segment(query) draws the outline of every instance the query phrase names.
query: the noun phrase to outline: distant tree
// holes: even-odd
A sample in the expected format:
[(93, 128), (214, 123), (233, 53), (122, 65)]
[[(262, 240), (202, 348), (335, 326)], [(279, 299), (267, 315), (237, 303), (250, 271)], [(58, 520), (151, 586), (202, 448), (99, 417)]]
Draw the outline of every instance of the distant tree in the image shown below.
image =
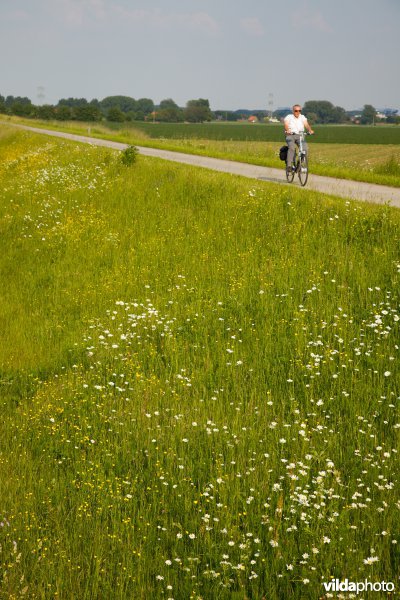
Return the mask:
[(55, 118), (56, 116), (56, 110), (54, 106), (50, 105), (42, 105), (37, 107), (36, 108), (36, 117), (40, 119), (46, 120), (50, 120)]
[(179, 108), (167, 108), (165, 109), (157, 110), (155, 116), (156, 120), (162, 122), (175, 122), (175, 123), (184, 121), (184, 111)]
[(5, 103), (5, 99), (1, 94), (0, 96), (0, 113), (6, 113), (7, 111), (6, 105)]
[(161, 101), (158, 109), (155, 114), (157, 121), (166, 122), (182, 122), (184, 119), (184, 114), (182, 109), (171, 99), (166, 99)]
[(236, 116), (236, 121), (247, 120), (251, 114), (252, 114), (250, 110), (246, 111), (248, 110), (239, 109), (239, 110), (234, 111), (234, 113)]
[(108, 121), (115, 122), (124, 122), (125, 120), (125, 116), (123, 112), (117, 107), (111, 107), (107, 112), (107, 113), (106, 117)]
[(131, 119), (133, 121), (145, 121), (146, 117), (146, 115), (141, 111), (135, 111), (135, 113), (130, 113)]
[(21, 97), (19, 96), (15, 97), (11, 95), (10, 95), (6, 97), (5, 102), (7, 108), (11, 108), (12, 105), (16, 103), (23, 105), (32, 105), (32, 104), (31, 100), (27, 97)]
[(64, 121), (71, 120), (72, 118), (72, 109), (68, 106), (59, 106), (55, 108), (55, 117), (57, 120)]
[(92, 122), (101, 120), (102, 116), (100, 109), (95, 106), (91, 104), (85, 104), (87, 105), (78, 106), (72, 109), (72, 114), (73, 118), (80, 121), (88, 121)]
[(138, 109), (137, 102), (134, 98), (128, 96), (118, 95), (115, 96), (109, 96), (100, 101), (99, 104), (104, 113), (107, 113), (108, 110), (112, 108), (118, 108), (122, 113), (134, 112)]
[(22, 117), (28, 117), (32, 115), (34, 111), (34, 107), (30, 102), (28, 103), (23, 102), (19, 101), (14, 101), (9, 108), (10, 112), (14, 115)]
[[(395, 114), (391, 114), (387, 116), (386, 122), (389, 124), (399, 124), (400, 122), (400, 116), (398, 116)], [(1, 102), (0, 104), (0, 113), (1, 111)]]
[(262, 122), (267, 115), (267, 112), (265, 111), (253, 111), (252, 114), (253, 115), (257, 117), (260, 122)]
[(146, 116), (150, 114), (154, 111), (154, 101), (148, 98), (142, 98), (137, 100), (137, 106), (136, 110), (138, 113), (142, 113)]
[(71, 97), (67, 99), (60, 99), (57, 106), (68, 106), (72, 108), (78, 107), (85, 106), (88, 104), (87, 100), (84, 98), (73, 98)]
[(362, 124), (373, 124), (375, 121), (377, 112), (375, 108), (372, 105), (366, 104), (363, 109), (360, 120)]
[(305, 115), (307, 119), (310, 123), (317, 123), (321, 122), (319, 117), (318, 114), (308, 111), (305, 114)]
[(197, 123), (206, 121), (210, 121), (212, 118), (212, 114), (210, 108), (208, 99), (201, 99), (196, 100), (189, 100), (184, 111), (185, 119), (189, 122), (195, 122)]
[[(330, 101), (319, 101), (311, 100), (306, 102), (303, 107), (303, 111), (310, 120), (321, 123), (338, 123), (346, 121), (346, 114), (343, 108), (334, 106)], [(310, 116), (313, 115), (313, 120)]]
[(334, 122), (337, 123), (344, 123), (348, 121), (349, 120), (346, 113), (345, 109), (341, 107), (336, 106), (335, 109), (335, 113), (334, 118), (335, 118)]
[(136, 120), (136, 113), (132, 111), (127, 112), (129, 113), (125, 113), (124, 112), (126, 121), (132, 121)]
[(280, 120), (282, 119), (291, 112), (291, 108), (287, 107), (288, 108), (284, 108), (278, 109), (273, 112), (273, 116), (278, 119)]
[(214, 111), (214, 116), (217, 120), (234, 122), (238, 120), (238, 116), (236, 112), (235, 111), (231, 111), (217, 110), (218, 111)]
[(382, 111), (386, 116), (394, 116), (398, 115), (398, 109), (388, 108), (387, 108)]
[(169, 109), (172, 108), (176, 109), (179, 108), (178, 106), (173, 99), (169, 98), (161, 101), (158, 108), (161, 110)]

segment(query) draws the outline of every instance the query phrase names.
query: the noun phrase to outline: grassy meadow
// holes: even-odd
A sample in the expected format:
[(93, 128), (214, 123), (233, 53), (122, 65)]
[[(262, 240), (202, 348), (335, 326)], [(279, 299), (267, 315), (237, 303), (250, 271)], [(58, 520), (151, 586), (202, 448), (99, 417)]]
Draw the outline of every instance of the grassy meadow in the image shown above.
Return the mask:
[[(61, 130), (73, 133), (118, 141), (139, 146), (155, 147), (192, 154), (209, 156), (271, 167), (282, 168), (282, 163), (279, 159), (279, 149), (284, 143), (282, 125), (274, 125), (238, 123), (169, 124), (155, 123), (94, 123), (33, 121), (7, 117), (10, 122)], [(325, 125), (315, 127), (316, 135), (308, 139), (311, 173), (320, 175), (399, 187), (400, 183), (400, 126), (343, 126)]]
[(399, 584), (399, 352), (400, 212), (392, 208), (340, 200), (309, 191), (244, 179), (139, 156), (135, 164), (125, 167), (118, 152), (0, 127), (1, 326), (0, 519), (0, 599), (115, 600), (140, 599), (267, 600), (328, 598), (322, 585), (333, 578)]

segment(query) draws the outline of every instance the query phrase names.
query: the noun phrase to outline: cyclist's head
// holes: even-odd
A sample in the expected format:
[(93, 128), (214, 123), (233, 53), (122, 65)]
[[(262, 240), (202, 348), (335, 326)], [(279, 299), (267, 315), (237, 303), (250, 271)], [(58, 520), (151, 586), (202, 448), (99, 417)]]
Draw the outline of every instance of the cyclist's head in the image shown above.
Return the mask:
[(302, 110), (301, 105), (297, 104), (295, 104), (292, 108), (294, 114), (300, 114)]

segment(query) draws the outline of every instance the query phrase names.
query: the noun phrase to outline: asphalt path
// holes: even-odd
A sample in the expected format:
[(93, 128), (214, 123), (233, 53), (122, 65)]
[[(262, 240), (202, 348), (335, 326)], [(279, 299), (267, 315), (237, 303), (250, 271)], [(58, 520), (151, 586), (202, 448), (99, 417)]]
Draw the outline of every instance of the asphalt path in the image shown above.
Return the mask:
[[(287, 184), (284, 168), (278, 169), (248, 164), (239, 162), (177, 152), (160, 149), (136, 146), (140, 154), (144, 156), (160, 158), (166, 160), (213, 170), (263, 181), (301, 188), (296, 177), (292, 184)], [(380, 204), (385, 204), (400, 208), (400, 188), (391, 187), (315, 175), (311, 172), (305, 189), (316, 191), (349, 199), (357, 200)], [(73, 141), (111, 148), (121, 151), (125, 149), (130, 145), (117, 142), (86, 136), (82, 136), (69, 133), (7, 123), (4, 123), (37, 133), (68, 139)]]

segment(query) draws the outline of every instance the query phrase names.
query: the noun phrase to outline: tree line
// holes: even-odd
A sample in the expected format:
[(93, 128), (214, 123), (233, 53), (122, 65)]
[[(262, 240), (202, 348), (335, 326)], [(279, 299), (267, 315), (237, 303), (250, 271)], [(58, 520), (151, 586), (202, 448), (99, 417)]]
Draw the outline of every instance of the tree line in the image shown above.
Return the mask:
[(74, 98), (60, 99), (56, 105), (45, 104), (41, 105), (34, 105), (29, 98), (25, 97), (4, 96), (0, 95), (0, 113), (23, 117), (65, 121), (69, 120), (90, 121), (100, 121), (104, 119), (113, 122), (154, 120), (169, 122), (202, 122), (212, 120), (213, 116), (208, 100), (200, 98), (187, 101), (186, 108), (181, 108), (171, 99), (165, 99), (156, 107), (152, 99), (146, 98), (136, 99), (126, 96), (109, 96), (99, 101), (95, 99), (88, 101), (84, 98)]
[(330, 101), (321, 101), (309, 100), (303, 104), (303, 113), (307, 115), (307, 118), (310, 122), (320, 124), (343, 124), (353, 122), (364, 124), (374, 124), (380, 121), (399, 124), (400, 118), (396, 109), (387, 109), (382, 117), (373, 105), (367, 104), (359, 111), (347, 111), (343, 108), (338, 106), (334, 106)]
[[(172, 98), (163, 99), (157, 107), (150, 98), (135, 99), (131, 97), (119, 95), (109, 96), (101, 100), (94, 99), (89, 101), (84, 98), (74, 98), (60, 99), (56, 105), (47, 104), (41, 105), (34, 105), (29, 98), (25, 97), (4, 96), (0, 95), (0, 113), (14, 115), (22, 117), (64, 121), (75, 120), (92, 122), (104, 120), (115, 122), (153, 120), (159, 122), (191, 122), (196, 123), (210, 121), (214, 119), (225, 121), (236, 121), (246, 119), (251, 115), (256, 117), (260, 121), (268, 121), (272, 118), (280, 120), (292, 109), (288, 108), (280, 109), (271, 113), (265, 110), (253, 111), (246, 110), (226, 111), (221, 110), (211, 111), (209, 101), (201, 98), (189, 100), (184, 108), (178, 106)], [(374, 124), (383, 118), (372, 105), (366, 104), (361, 111), (348, 111), (327, 101), (308, 100), (303, 107), (303, 111), (311, 123), (320, 124), (335, 124), (346, 123), (355, 121), (362, 124)], [(396, 110), (388, 109), (384, 118), (385, 122), (400, 124), (400, 119)]]

